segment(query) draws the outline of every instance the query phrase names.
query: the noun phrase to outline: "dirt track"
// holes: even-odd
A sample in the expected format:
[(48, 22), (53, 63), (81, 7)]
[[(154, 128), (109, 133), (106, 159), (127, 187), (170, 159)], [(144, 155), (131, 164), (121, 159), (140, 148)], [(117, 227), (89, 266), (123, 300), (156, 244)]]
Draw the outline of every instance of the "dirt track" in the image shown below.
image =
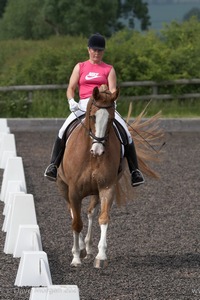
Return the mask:
[[(93, 261), (84, 262), (81, 268), (75, 269), (70, 267), (72, 242), (71, 221), (66, 208), (65, 202), (58, 194), (54, 183), (46, 181), (43, 177), (44, 169), (48, 163), (52, 144), (56, 135), (56, 131), (30, 132), (20, 132), (12, 130), (15, 135), (18, 156), (22, 156), (28, 192), (34, 195), (38, 223), (42, 238), (43, 250), (47, 253), (52, 277), (53, 284), (75, 284), (80, 288), (80, 300), (127, 300), (132, 299), (173, 300), (200, 299), (200, 172), (200, 132), (190, 133), (172, 133), (167, 135), (166, 154), (165, 160), (158, 168), (161, 174), (161, 181), (146, 180), (146, 184), (138, 189), (139, 193), (137, 198), (126, 207), (120, 208), (113, 206), (111, 222), (108, 233), (108, 249), (109, 267), (104, 270), (93, 269)], [(29, 299), (30, 288), (18, 288), (14, 286), (19, 260), (3, 253), (3, 248), (5, 240), (5, 234), (0, 231), (0, 241), (1, 245), (0, 258), (0, 300), (22, 300)], [(96, 254), (99, 235), (99, 228), (96, 222), (95, 226), (94, 249)], [(3, 203), (0, 201), (0, 227), (3, 223)], [(86, 220), (86, 212), (84, 208), (83, 219)], [(1, 169), (1, 180), (3, 173)]]

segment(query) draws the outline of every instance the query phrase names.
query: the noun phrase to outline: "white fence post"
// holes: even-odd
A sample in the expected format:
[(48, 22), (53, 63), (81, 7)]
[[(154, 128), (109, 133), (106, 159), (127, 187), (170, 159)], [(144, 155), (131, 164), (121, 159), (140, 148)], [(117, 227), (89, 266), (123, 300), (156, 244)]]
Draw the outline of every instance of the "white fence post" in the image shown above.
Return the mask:
[(19, 225), (19, 227), (15, 245), (13, 256), (16, 257), (21, 257), (24, 250), (25, 251), (42, 251), (42, 246), (40, 233), (38, 225)]
[(36, 215), (35, 210), (33, 195), (29, 194), (24, 194), (20, 195), (16, 195), (14, 199), (13, 198), (13, 203), (11, 209), (10, 222), (8, 225), (4, 249), (5, 254), (13, 254), (19, 228), (19, 225), (26, 225), (28, 224), (33, 225), (37, 225)]
[(80, 299), (79, 294), (79, 290), (77, 286), (75, 285), (51, 285), (47, 287), (37, 288), (32, 288), (29, 300), (78, 300)]
[(52, 285), (52, 281), (48, 262), (47, 254), (43, 251), (23, 251), (22, 257), (21, 257), (19, 266), (15, 282), (16, 287), (17, 286), (45, 286)]
[(26, 191), (26, 185), (24, 171), (22, 159), (21, 157), (10, 157), (7, 162), (6, 167), (3, 174), (3, 179), (1, 189), (0, 199), (3, 201), (5, 201), (6, 191), (9, 179), (10, 180), (17, 180), (22, 182), (22, 189), (25, 193)]
[(7, 119), (1, 118), (0, 119), (0, 132), (5, 133), (10, 133), (10, 129), (7, 125)]
[(0, 151), (0, 167), (1, 169), (5, 169), (6, 164), (9, 157), (13, 157), (16, 156), (16, 151), (15, 138), (14, 134), (7, 134), (3, 133), (5, 134), (1, 134)]
[(4, 253), (13, 254), (14, 257), (21, 257), (14, 285), (21, 287), (24, 286), (28, 286), (35, 287), (31, 289), (30, 300), (80, 300), (79, 295), (79, 288), (75, 285), (53, 285), (48, 261), (47, 254), (42, 249), (42, 245), (39, 227), (37, 224), (33, 195), (29, 194), (26, 194), (26, 184), (22, 159), (21, 157), (16, 157), (16, 152), (15, 139), (13, 134), (9, 134), (10, 130), (7, 126), (7, 119), (0, 119), (0, 168), (4, 169), (0, 198), (5, 204), (3, 212), (5, 216), (2, 230), (6, 232), (6, 238), (4, 248)]

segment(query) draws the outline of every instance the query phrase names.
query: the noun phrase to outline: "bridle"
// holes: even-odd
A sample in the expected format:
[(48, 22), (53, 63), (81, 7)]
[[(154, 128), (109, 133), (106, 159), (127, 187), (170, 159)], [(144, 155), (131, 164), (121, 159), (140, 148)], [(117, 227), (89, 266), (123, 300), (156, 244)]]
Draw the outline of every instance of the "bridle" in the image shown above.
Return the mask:
[[(85, 129), (92, 140), (93, 140), (92, 144), (97, 143), (99, 143), (103, 145), (104, 146), (108, 136), (108, 132), (104, 137), (98, 137), (92, 132), (90, 128), (88, 129), (82, 121), (77, 115), (76, 117), (80, 122), (81, 124)], [(105, 106), (98, 105), (96, 100), (93, 97), (92, 102), (92, 104), (96, 107), (100, 109), (107, 109), (112, 108), (114, 107), (115, 109), (115, 103), (113, 102), (112, 104)], [(106, 96), (107, 98), (107, 95), (111, 95), (111, 94), (108, 90), (108, 92), (106, 91), (102, 91), (104, 92), (100, 92), (106, 94)]]
[[(103, 145), (104, 146), (108, 136), (108, 132), (104, 137), (100, 137), (102, 138), (95, 136), (92, 132), (90, 128), (89, 131), (89, 135), (93, 140), (92, 144), (99, 143)], [(105, 106), (98, 105), (96, 100), (93, 97), (92, 103), (94, 106), (100, 109), (107, 109), (115, 107), (115, 106), (114, 102), (109, 105)], [(108, 91), (107, 93), (107, 91), (104, 91), (100, 93), (106, 94), (106, 99), (108, 94), (110, 97), (111, 93)]]

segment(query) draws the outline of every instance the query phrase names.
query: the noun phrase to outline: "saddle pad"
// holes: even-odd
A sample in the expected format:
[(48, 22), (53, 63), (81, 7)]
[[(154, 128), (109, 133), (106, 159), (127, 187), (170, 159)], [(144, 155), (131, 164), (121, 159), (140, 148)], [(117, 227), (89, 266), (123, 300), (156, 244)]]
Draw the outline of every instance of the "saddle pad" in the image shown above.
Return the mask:
[(123, 145), (127, 145), (128, 143), (128, 138), (125, 130), (121, 124), (120, 124), (115, 118), (113, 123), (115, 132), (120, 141)]

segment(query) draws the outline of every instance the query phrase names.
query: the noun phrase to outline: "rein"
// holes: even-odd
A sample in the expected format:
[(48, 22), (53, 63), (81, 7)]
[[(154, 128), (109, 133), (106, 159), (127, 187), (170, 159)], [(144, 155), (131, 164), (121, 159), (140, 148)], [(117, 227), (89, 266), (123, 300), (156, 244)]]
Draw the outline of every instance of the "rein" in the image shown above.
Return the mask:
[[(158, 150), (150, 144), (147, 140), (148, 139), (146, 139), (141, 135), (143, 134), (141, 134), (134, 128), (124, 119), (124, 121), (127, 125), (129, 127), (139, 136), (143, 139), (146, 143), (155, 153), (159, 154), (159, 153), (166, 144), (166, 142), (164, 141)], [(155, 135), (151, 133), (148, 133), (152, 136), (155, 137)], [(117, 111), (116, 112), (119, 114)]]

